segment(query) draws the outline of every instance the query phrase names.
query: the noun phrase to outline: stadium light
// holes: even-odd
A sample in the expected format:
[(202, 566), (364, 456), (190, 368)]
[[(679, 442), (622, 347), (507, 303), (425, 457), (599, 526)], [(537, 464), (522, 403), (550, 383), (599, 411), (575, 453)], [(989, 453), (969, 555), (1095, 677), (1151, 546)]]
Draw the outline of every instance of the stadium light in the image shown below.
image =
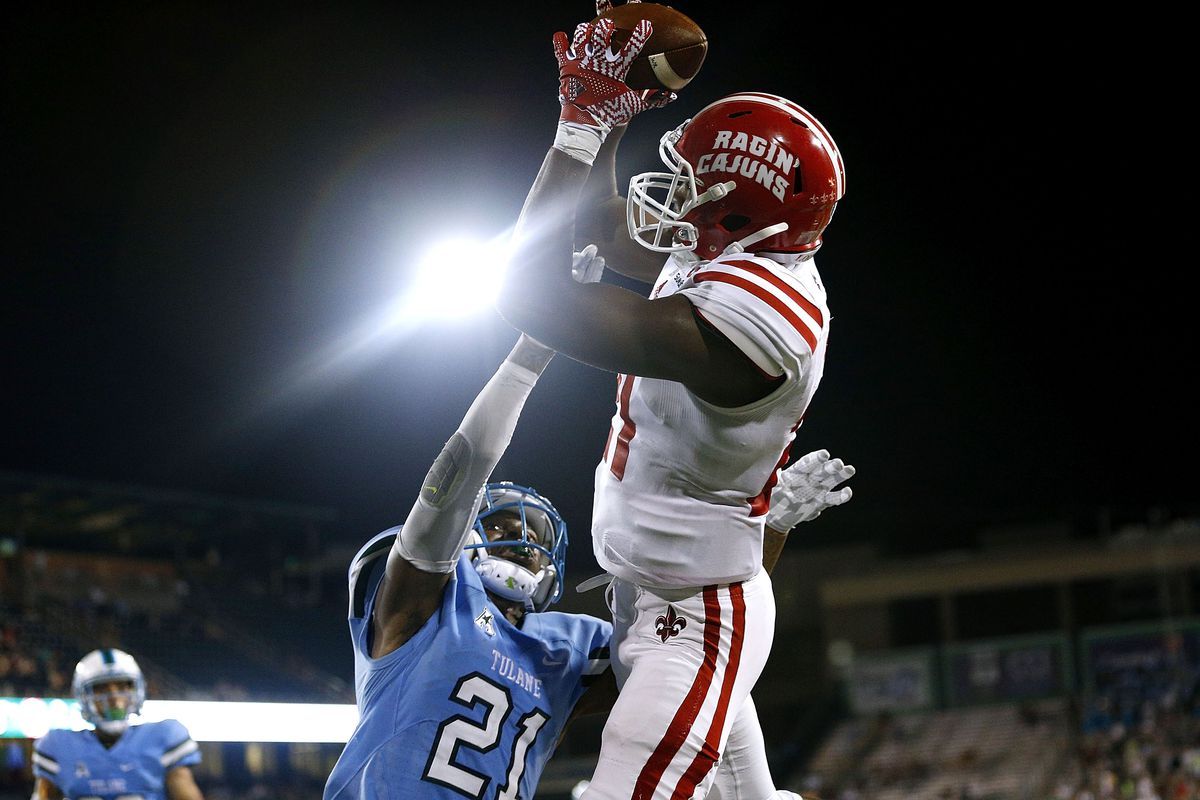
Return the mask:
[(462, 238), (447, 239), (434, 244), (423, 255), (417, 265), (413, 283), (396, 310), (405, 319), (458, 319), (472, 315), (492, 306), (499, 292), (510, 253), (508, 232), (485, 241)]
[[(355, 315), (354, 325), (272, 379), (263, 386), (230, 423), (230, 429), (240, 429), (281, 404), (331, 388), (342, 376), (362, 368), (367, 361), (380, 355), (388, 345), (413, 335), (429, 324), (447, 320), (459, 321), (489, 309), (497, 297), (511, 251), (511, 230), (506, 230), (491, 239), (447, 238), (428, 247), (418, 261), (406, 263), (408, 284), (394, 300), (386, 300), (376, 309)], [(406, 249), (397, 253), (397, 258), (408, 258), (410, 254)]]

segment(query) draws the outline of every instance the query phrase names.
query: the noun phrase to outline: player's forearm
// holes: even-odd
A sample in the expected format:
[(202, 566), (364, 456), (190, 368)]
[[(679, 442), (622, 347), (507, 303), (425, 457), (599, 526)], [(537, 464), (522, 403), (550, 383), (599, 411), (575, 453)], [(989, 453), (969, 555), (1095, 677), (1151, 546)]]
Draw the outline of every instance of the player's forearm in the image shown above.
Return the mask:
[(599, 151), (579, 197), (575, 218), (575, 245), (576, 249), (595, 243), (612, 268), (624, 274), (619, 256), (625, 244), (633, 244), (628, 237), (625, 216), (626, 203), (619, 190), (616, 177), (616, 149), (627, 126), (619, 126), (610, 131)]
[(651, 251), (637, 244), (628, 233), (627, 205), (616, 175), (616, 150), (627, 126), (618, 126), (609, 133), (600, 149), (581, 194), (575, 221), (576, 246), (589, 243), (596, 244), (605, 260), (607, 268), (624, 276), (651, 285), (661, 272), (664, 260), (663, 254)]
[(619, 196), (620, 192), (616, 176), (616, 153), (627, 126), (619, 125), (609, 131), (596, 156), (584, 187), (581, 202), (581, 208), (589, 208), (597, 203)]
[[(539, 317), (561, 313), (559, 299), (578, 290), (571, 276), (575, 208), (591, 167), (553, 148), (549, 152), (528, 194), (513, 236), (514, 248), (497, 306), (502, 315), (516, 328), (536, 336), (530, 329), (536, 327)], [(556, 343), (538, 335), (539, 340), (557, 349)]]
[(523, 205), (512, 240), (514, 247), (500, 302), (503, 309), (520, 304), (520, 296), (539, 292), (539, 287), (528, 285), (528, 281), (570, 281), (571, 254), (574, 250), (575, 212), (592, 167), (552, 147), (547, 153)]
[(554, 355), (555, 351), (522, 333), (510, 353), (506, 358), (506, 361), (529, 370), (539, 376), (544, 370)]
[(782, 552), (790, 532), (776, 530), (770, 527), (766, 527), (764, 533), (762, 565), (768, 574), (772, 573)]
[(477, 510), (479, 492), (509, 444), (525, 402), (554, 352), (523, 335), (501, 366), (476, 398), (456, 432), (447, 443), (431, 468), (396, 542), (397, 553), (409, 563), (425, 572), (444, 573), (452, 571), (468, 535)]

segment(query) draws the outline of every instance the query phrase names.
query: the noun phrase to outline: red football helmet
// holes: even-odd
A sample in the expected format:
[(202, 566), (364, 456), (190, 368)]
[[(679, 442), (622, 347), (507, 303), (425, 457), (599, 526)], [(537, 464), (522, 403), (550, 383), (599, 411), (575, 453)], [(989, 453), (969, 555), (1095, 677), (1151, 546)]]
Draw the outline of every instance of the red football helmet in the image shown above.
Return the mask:
[(630, 235), (642, 245), (660, 252), (693, 251), (702, 259), (711, 259), (730, 249), (812, 254), (822, 244), (821, 236), (845, 190), (844, 165), (835, 142), (818, 120), (797, 104), (776, 95), (748, 92), (729, 95), (707, 106), (695, 116), (661, 138), (659, 151), (670, 173), (644, 173), (631, 179), (627, 212)]

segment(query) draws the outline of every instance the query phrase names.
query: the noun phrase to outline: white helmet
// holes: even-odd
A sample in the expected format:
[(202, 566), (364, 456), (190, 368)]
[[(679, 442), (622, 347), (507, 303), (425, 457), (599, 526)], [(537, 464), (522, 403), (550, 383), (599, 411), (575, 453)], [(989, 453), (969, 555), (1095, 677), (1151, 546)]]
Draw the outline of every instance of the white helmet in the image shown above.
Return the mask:
[[(125, 651), (109, 648), (101, 648), (88, 653), (76, 665), (72, 683), (72, 693), (79, 703), (82, 717), (105, 734), (120, 735), (125, 731), (129, 723), (129, 717), (140, 713), (146, 695), (145, 680), (142, 672), (135, 659)], [(114, 681), (127, 681), (132, 683), (132, 689), (124, 692), (96, 692), (97, 685)], [(114, 704), (111, 700), (115, 697), (121, 697), (126, 701), (122, 704)]]
[[(501, 597), (526, 603), (527, 608), (542, 612), (561, 596), (564, 579), (567, 532), (565, 522), (551, 503), (533, 489), (509, 482), (487, 483), (483, 492), (479, 510), (470, 538), (464, 548), (487, 589)], [(507, 537), (497, 541), (489, 541), (483, 523), (488, 517), (501, 512), (508, 512), (520, 520), (520, 531), (515, 538)], [(492, 549), (524, 549), (542, 553), (541, 566), (536, 573), (509, 558), (491, 553)]]

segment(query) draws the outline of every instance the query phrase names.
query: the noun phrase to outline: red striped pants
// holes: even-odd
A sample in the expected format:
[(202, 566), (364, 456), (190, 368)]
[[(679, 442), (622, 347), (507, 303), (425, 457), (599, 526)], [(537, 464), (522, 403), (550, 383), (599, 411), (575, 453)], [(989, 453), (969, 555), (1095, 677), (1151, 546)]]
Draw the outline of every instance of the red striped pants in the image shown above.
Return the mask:
[(598, 765), (583, 798), (589, 800), (697, 800), (704, 797), (716, 776), (716, 766), (734, 720), (766, 663), (774, 633), (775, 607), (770, 577), (763, 570), (753, 579), (740, 583), (674, 591), (644, 588), (615, 578), (609, 595), (614, 627), (611, 658), (621, 692), (604, 729)]

